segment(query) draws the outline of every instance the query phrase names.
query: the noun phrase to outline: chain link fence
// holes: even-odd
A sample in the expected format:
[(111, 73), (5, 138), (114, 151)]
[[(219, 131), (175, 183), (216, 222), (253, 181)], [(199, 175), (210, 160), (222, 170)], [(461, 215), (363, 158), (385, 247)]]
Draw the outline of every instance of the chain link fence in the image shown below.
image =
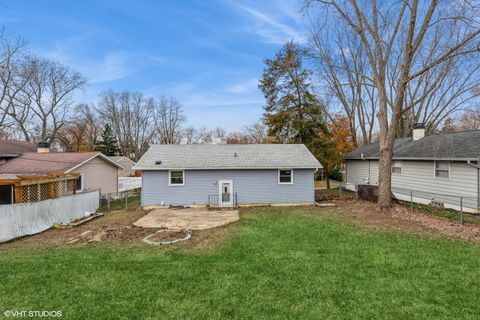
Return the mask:
[(133, 190), (119, 191), (119, 192), (103, 194), (101, 200), (100, 199), (101, 205), (99, 211), (103, 212), (107, 212), (115, 210), (134, 210), (140, 207), (141, 203), (141, 189), (135, 189)]
[(431, 206), (440, 209), (455, 211), (457, 211), (459, 215), (459, 219), (463, 224), (465, 214), (480, 216), (480, 205), (478, 197), (472, 197), (457, 195), (442, 194), (394, 187), (392, 187), (392, 195), (398, 200), (408, 202), (412, 211), (415, 204), (421, 204)]

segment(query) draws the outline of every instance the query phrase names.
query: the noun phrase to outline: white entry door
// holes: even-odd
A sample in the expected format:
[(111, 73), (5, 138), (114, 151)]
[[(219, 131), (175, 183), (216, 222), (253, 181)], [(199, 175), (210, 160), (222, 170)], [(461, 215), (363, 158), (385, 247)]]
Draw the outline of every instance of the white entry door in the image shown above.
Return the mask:
[(223, 207), (229, 207), (233, 206), (233, 184), (232, 180), (220, 180), (219, 183), (219, 205)]

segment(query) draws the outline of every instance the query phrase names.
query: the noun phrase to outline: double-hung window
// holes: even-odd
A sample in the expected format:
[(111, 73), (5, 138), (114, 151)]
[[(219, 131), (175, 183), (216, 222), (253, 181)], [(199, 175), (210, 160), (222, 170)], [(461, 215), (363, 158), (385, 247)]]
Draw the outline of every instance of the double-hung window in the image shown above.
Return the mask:
[(183, 186), (185, 181), (184, 172), (183, 170), (170, 170), (169, 173), (169, 185), (172, 186)]
[(392, 164), (392, 173), (399, 174), (403, 173), (402, 172), (402, 162), (400, 161), (393, 161)]
[(449, 162), (447, 161), (435, 161), (435, 177), (449, 178)]
[(278, 170), (278, 183), (281, 184), (293, 184), (293, 171), (291, 170)]

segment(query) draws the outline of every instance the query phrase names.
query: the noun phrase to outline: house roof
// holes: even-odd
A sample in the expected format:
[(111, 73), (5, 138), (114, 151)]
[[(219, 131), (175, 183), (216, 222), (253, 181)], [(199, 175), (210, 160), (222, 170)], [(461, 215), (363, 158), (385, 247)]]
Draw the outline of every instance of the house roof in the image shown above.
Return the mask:
[[(190, 144), (186, 145), (152, 145), (133, 168), (137, 170), (155, 170), (178, 169), (256, 169), (279, 168), (323, 168), (319, 162), (303, 144), (227, 144), (223, 145), (201, 144)], [(160, 165), (155, 163), (161, 161)]]
[(77, 168), (87, 162), (97, 157), (99, 157), (105, 160), (114, 166), (122, 168), (123, 167), (100, 152), (70, 153), (61, 153), (51, 152), (47, 153), (27, 152), (16, 158), (10, 160), (0, 166), (0, 174), (32, 174), (55, 173), (67, 173), (72, 172)]
[(28, 152), (36, 152), (37, 148), (36, 144), (29, 142), (24, 141), (6, 140), (0, 140), (0, 157), (14, 157), (18, 156), (23, 153)]
[(134, 161), (129, 158), (125, 156), (111, 156), (108, 158), (110, 158), (116, 162), (121, 162), (119, 161), (127, 160), (129, 162), (134, 163)]
[[(480, 130), (467, 131), (444, 134), (435, 134), (426, 136), (419, 140), (413, 141), (412, 137), (406, 138), (396, 139), (394, 144), (393, 153), (393, 159), (432, 160), (475, 160), (480, 157)], [(379, 155), (379, 141), (362, 147), (344, 156), (345, 159), (378, 159)]]

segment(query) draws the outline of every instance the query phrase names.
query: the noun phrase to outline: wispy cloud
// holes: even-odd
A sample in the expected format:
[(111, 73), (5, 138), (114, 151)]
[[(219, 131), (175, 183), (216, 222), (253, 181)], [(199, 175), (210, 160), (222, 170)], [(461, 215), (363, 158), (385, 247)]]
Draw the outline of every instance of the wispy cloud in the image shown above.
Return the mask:
[(82, 56), (80, 48), (82, 42), (86, 42), (90, 39), (88, 35), (82, 35), (67, 39), (61, 42), (57, 42), (53, 49), (45, 53), (46, 57), (56, 60), (75, 69), (83, 74), (88, 80), (89, 84), (97, 84), (122, 79), (132, 74), (136, 71), (132, 64), (133, 58), (131, 55), (123, 51), (118, 51), (108, 52), (102, 55), (96, 56), (93, 55), (86, 58)]
[(303, 38), (294, 27), (279, 21), (279, 19), (272, 15), (268, 14), (250, 6), (240, 5), (236, 3), (232, 3), (233, 7), (248, 15), (255, 23), (255, 25), (247, 28), (246, 30), (258, 35), (268, 42), (275, 44), (282, 44), (289, 40), (294, 39), (299, 41)]
[(241, 93), (248, 93), (253, 91), (257, 89), (259, 81), (257, 78), (251, 78), (253, 79), (248, 79), (244, 81), (236, 83), (230, 85), (225, 88), (225, 92), (230, 93), (240, 94)]
[(95, 63), (90, 63), (87, 68), (83, 68), (84, 73), (86, 74), (92, 84), (108, 82), (123, 79), (133, 74), (136, 70), (131, 64), (131, 60), (129, 56), (122, 52), (113, 52), (115, 53), (110, 53), (103, 57), (102, 61)]

